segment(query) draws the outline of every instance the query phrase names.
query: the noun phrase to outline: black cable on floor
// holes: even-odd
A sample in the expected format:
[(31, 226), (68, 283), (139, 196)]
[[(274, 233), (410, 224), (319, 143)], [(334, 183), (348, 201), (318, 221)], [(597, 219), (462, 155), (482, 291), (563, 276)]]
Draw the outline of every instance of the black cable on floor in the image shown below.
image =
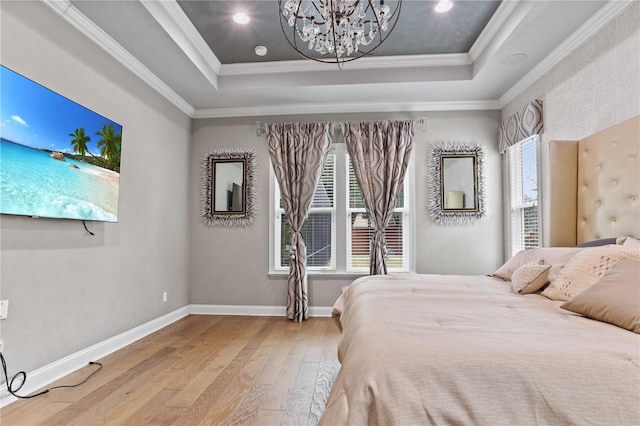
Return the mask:
[[(89, 362), (89, 365), (96, 365), (99, 367), (94, 371), (81, 382), (73, 385), (61, 385), (52, 387), (32, 395), (23, 396), (16, 393), (21, 389), (26, 381), (27, 376), (25, 372), (21, 371), (14, 375), (10, 381), (8, 376), (6, 360), (0, 351), (0, 360), (2, 365), (2, 369), (4, 374), (8, 392), (15, 397), (21, 399), (28, 399), (37, 397), (50, 392), (52, 390), (63, 388), (71, 388), (79, 386), (83, 384), (104, 367), (102, 364), (97, 362)], [(19, 378), (23, 379), (17, 388), (14, 388), (14, 381)]]

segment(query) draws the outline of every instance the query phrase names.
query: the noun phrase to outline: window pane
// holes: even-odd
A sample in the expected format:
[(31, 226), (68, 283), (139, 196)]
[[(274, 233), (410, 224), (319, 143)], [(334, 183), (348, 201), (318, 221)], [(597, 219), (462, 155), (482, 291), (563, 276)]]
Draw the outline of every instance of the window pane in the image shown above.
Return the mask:
[[(369, 221), (367, 213), (351, 213), (351, 256), (349, 260), (349, 268), (369, 268), (370, 256), (370, 242), (373, 235), (373, 229)], [(387, 267), (390, 269), (400, 269), (406, 267), (403, 249), (403, 213), (394, 213), (388, 226), (385, 231), (385, 239), (387, 243), (388, 256)]]
[(508, 151), (509, 161), (509, 168), (511, 211), (511, 250), (513, 255), (520, 250), (539, 247), (540, 241), (538, 198), (538, 190), (536, 138), (511, 146)]
[(527, 205), (531, 205), (537, 202), (538, 197), (537, 178), (537, 160), (535, 138), (526, 142), (515, 145), (510, 153), (512, 165), (511, 167), (512, 207)]
[[(335, 203), (335, 161), (336, 157), (334, 153), (327, 156), (322, 173), (318, 182), (311, 205), (311, 208), (324, 207), (334, 207)], [(279, 206), (282, 210), (283, 206), (282, 197), (280, 200)]]
[[(332, 213), (311, 213), (304, 224), (301, 232), (307, 248), (307, 267), (329, 267), (333, 266), (331, 257), (332, 251), (331, 245), (332, 229)], [(282, 267), (289, 267), (290, 243), (292, 232), (284, 215), (281, 215), (280, 258), (280, 263)]]
[[(350, 157), (348, 161), (349, 169), (349, 181), (348, 185), (349, 199), (349, 208), (365, 208), (364, 203), (361, 192), (358, 185), (354, 170), (352, 164)], [(404, 186), (403, 184), (397, 203), (396, 208), (400, 208), (404, 207)]]
[(538, 216), (538, 210), (536, 205), (532, 207), (524, 208), (523, 211), (523, 231), (522, 249), (530, 249), (539, 247), (539, 239)]

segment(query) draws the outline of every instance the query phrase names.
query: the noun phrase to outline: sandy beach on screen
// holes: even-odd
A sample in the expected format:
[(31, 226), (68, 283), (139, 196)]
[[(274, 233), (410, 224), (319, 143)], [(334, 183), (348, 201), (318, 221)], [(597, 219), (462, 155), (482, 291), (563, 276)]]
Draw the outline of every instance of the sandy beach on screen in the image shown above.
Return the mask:
[(95, 166), (91, 167), (83, 168), (82, 170), (89, 173), (99, 176), (107, 180), (114, 188), (119, 189), (119, 173), (108, 169), (100, 168)]

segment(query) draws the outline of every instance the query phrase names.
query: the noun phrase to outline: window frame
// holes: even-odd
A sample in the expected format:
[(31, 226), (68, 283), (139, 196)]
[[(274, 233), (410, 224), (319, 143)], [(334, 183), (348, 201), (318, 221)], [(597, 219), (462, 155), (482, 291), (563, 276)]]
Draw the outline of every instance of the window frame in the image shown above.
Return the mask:
[(504, 188), (505, 192), (504, 203), (505, 220), (504, 221), (505, 243), (505, 259), (509, 259), (517, 252), (523, 249), (522, 247), (515, 247), (514, 240), (515, 236), (513, 222), (513, 214), (515, 208), (521, 211), (528, 207), (526, 203), (516, 207), (512, 206), (512, 200), (513, 196), (512, 191), (514, 184), (511, 179), (512, 171), (511, 157), (509, 150), (517, 145), (522, 146), (522, 144), (533, 141), (535, 145), (536, 165), (537, 205), (538, 243), (537, 247), (543, 247), (543, 223), (542, 206), (543, 194), (542, 179), (541, 142), (540, 135), (535, 134), (520, 141), (516, 144), (508, 148), (504, 155), (504, 167), (505, 183)]
[[(351, 237), (349, 233), (350, 224), (348, 220), (348, 154), (345, 142), (333, 142), (328, 155), (336, 155), (336, 160), (334, 165), (335, 187), (334, 195), (335, 199), (333, 210), (332, 223), (333, 227), (332, 248), (333, 267), (307, 267), (307, 276), (354, 277), (368, 275), (370, 268), (348, 268), (347, 252)], [(403, 215), (407, 217), (406, 222), (407, 226), (403, 226), (403, 253), (407, 266), (402, 270), (390, 270), (389, 273), (415, 273), (415, 202), (415, 161), (412, 155), (405, 174), (405, 189)], [(289, 268), (279, 266), (279, 248), (275, 246), (280, 242), (276, 237), (276, 233), (281, 231), (278, 219), (277, 210), (279, 206), (279, 191), (278, 184), (270, 160), (269, 162), (269, 276), (280, 276), (288, 274)], [(340, 179), (344, 179), (342, 186)]]
[[(270, 210), (272, 217), (270, 217), (270, 224), (274, 231), (270, 235), (270, 264), (273, 272), (281, 272), (288, 271), (290, 267), (284, 267), (280, 265), (281, 253), (279, 253), (279, 247), (280, 239), (274, 236), (281, 235), (282, 216), (285, 212), (280, 206), (280, 192), (276, 177), (271, 166), (271, 183), (270, 194), (272, 194), (270, 202), (272, 206)], [(309, 213), (331, 213), (331, 219), (332, 228), (331, 237), (331, 244), (332, 248), (336, 246), (336, 232), (337, 198), (336, 194), (337, 184), (337, 172), (336, 168), (337, 158), (334, 160), (333, 177), (333, 207), (311, 207)], [(307, 266), (307, 271), (321, 272), (324, 271), (334, 271), (336, 267), (336, 250), (332, 250), (331, 255), (331, 262), (333, 266), (325, 266), (321, 267), (315, 266)], [(327, 156), (336, 156), (331, 151)], [(309, 247), (307, 247), (307, 255), (308, 251)]]
[[(368, 274), (369, 270), (369, 265), (362, 267), (353, 267), (350, 261), (353, 256), (352, 251), (352, 226), (350, 218), (352, 214), (362, 213), (366, 213), (365, 207), (350, 207), (349, 172), (350, 157), (347, 151), (344, 153), (345, 177), (345, 234), (346, 242), (345, 246), (346, 252), (345, 256), (346, 272), (351, 273)], [(406, 178), (412, 170), (408, 168), (403, 185), (404, 194), (403, 207), (396, 207), (393, 212), (402, 214), (402, 234), (403, 268), (393, 268), (387, 265), (388, 272), (393, 273), (407, 273), (412, 271), (411, 266), (410, 234), (409, 230), (411, 227), (411, 198), (407, 196), (410, 190), (410, 179)]]

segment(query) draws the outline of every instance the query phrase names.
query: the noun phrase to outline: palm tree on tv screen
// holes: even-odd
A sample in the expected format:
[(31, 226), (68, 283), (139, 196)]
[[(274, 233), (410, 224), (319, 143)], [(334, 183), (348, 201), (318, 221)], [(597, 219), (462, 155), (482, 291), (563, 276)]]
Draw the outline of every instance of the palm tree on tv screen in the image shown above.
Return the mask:
[(74, 138), (70, 142), (73, 148), (74, 152), (78, 154), (83, 157), (88, 153), (93, 156), (88, 149), (87, 144), (90, 140), (89, 136), (85, 134), (85, 129), (82, 127), (74, 130), (74, 132), (68, 135)]
[(113, 124), (102, 125), (102, 130), (95, 133), (101, 138), (97, 143), (97, 147), (100, 148), (100, 154), (105, 161), (107, 168), (120, 172), (119, 171), (121, 140), (121, 133), (116, 133)]

